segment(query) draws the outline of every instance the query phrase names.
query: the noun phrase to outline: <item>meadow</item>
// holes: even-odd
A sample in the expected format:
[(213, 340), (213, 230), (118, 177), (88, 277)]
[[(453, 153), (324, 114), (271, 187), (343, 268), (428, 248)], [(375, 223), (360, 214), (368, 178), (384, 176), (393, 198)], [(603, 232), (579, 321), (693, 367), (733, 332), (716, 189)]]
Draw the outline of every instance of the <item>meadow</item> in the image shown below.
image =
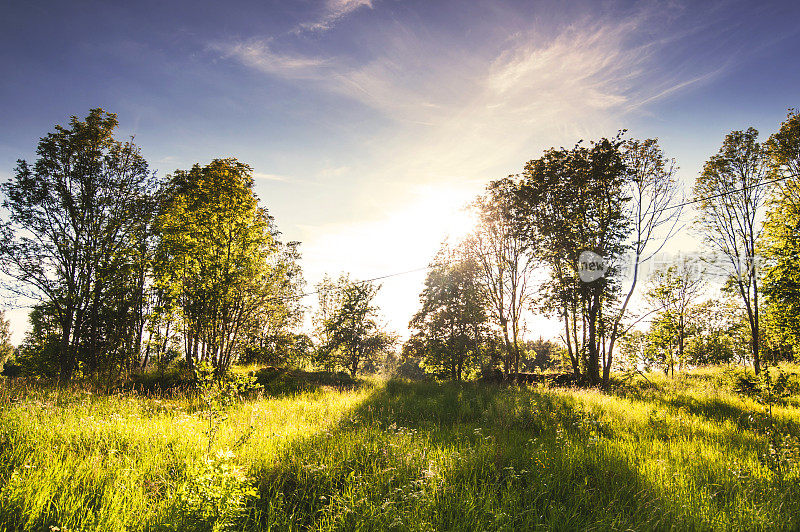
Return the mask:
[(85, 530), (623, 530), (800, 530), (800, 489), (796, 442), (800, 432), (800, 406), (795, 395), (775, 406), (769, 419), (762, 404), (733, 392), (733, 382), (742, 369), (716, 368), (686, 372), (673, 379), (655, 373), (604, 392), (593, 389), (506, 386), (485, 384), (363, 380), (356, 386), (316, 386), (290, 392), (275, 391), (213, 407), (197, 393), (94, 393), (80, 387), (57, 389), (10, 381), (0, 382), (0, 530), (78, 531)]

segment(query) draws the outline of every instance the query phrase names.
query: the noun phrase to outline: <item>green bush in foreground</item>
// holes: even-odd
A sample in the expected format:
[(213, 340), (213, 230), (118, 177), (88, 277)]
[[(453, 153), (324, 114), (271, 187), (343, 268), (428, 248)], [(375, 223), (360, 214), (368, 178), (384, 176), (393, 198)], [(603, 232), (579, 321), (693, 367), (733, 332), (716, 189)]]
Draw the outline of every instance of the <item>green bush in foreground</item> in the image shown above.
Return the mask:
[(94, 395), (78, 390), (60, 391), (0, 385), (0, 530), (225, 530), (632, 530), (790, 530), (800, 528), (800, 470), (790, 455), (776, 472), (767, 458), (772, 440), (767, 426), (790, 439), (800, 437), (800, 412), (793, 396), (772, 404), (772, 420), (765, 418), (763, 405), (733, 392), (736, 376), (717, 370), (699, 370), (673, 380), (654, 375), (609, 395), (593, 390), (500, 387), (491, 385), (390, 382), (240, 401), (225, 407), (209, 450), (207, 404), (200, 395), (163, 396)]

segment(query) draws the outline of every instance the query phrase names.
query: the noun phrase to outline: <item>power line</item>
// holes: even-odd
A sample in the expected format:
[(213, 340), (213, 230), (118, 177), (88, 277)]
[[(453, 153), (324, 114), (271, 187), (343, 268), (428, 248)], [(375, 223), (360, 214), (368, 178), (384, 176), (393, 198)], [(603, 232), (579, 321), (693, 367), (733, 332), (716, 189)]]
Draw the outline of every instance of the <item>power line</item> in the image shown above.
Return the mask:
[[(358, 281), (353, 281), (353, 284), (363, 284), (389, 278), (427, 270), (439, 265), (440, 264), (429, 264), (431, 265), (413, 269), (384, 275)], [(321, 289), (297, 295), (272, 298), (271, 301), (283, 301), (303, 298), (321, 293), (327, 293), (332, 292), (341, 291), (345, 288), (335, 287), (325, 289)]]
[(743, 192), (750, 189), (769, 185), (786, 180), (793, 176), (789, 175), (774, 179), (731, 190), (712, 195), (683, 202), (679, 204), (663, 207), (660, 212), (662, 212), (690, 205), (736, 193)]
[[(793, 177), (789, 175), (778, 178), (735, 189), (704, 197), (698, 198), (662, 208), (660, 212), (671, 210), (725, 196), (745, 191), (753, 188), (757, 188), (777, 183)], [(442, 264), (431, 264), (424, 267), (383, 275), (360, 281), (355, 281), (354, 284), (362, 284), (422, 271), (428, 270)], [(341, 288), (334, 287), (327, 289), (319, 289), (314, 291), (292, 296), (278, 297), (271, 300), (273, 301), (285, 301), (297, 299), (301, 299), (324, 292), (334, 292), (344, 290)]]
[[(727, 190), (718, 194), (714, 194), (672, 205), (662, 208), (660, 212), (667, 211), (710, 200), (756, 188), (767, 186), (786, 180), (793, 176), (789, 175), (774, 179), (731, 190)], [(421, 268), (383, 275), (361, 281), (357, 281), (358, 284), (371, 282), (407, 274), (431, 269), (440, 264), (431, 264)], [(321, 292), (328, 292), (342, 290), (339, 288), (332, 288), (328, 289), (318, 290), (295, 296), (288, 296), (287, 299), (300, 299), (318, 294)]]

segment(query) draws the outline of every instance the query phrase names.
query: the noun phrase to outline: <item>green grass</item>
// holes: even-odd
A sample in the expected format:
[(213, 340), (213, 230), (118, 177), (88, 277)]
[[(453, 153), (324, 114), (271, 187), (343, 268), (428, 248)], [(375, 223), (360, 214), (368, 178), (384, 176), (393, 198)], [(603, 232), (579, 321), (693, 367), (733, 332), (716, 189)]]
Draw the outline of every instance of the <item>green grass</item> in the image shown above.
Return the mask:
[[(214, 440), (212, 457), (206, 457), (207, 438), (201, 400), (188, 396), (93, 395), (77, 389), (60, 391), (0, 384), (0, 530), (213, 530), (552, 530), (800, 530), (800, 470), (793, 460), (782, 475), (772, 471), (762, 459), (768, 444), (763, 408), (730, 392), (732, 375), (717, 369), (695, 371), (674, 380), (654, 375), (608, 395), (595, 390), (521, 388), (481, 385), (366, 381), (360, 388), (337, 389), (329, 387), (243, 402), (229, 408)], [(781, 432), (800, 437), (800, 410), (793, 398), (774, 411)]]

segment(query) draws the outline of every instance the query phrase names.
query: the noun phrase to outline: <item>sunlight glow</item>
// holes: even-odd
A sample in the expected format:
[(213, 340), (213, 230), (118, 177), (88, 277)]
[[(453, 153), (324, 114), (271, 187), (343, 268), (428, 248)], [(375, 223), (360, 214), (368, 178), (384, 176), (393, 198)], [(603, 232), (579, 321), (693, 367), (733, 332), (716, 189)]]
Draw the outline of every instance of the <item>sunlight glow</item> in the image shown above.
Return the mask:
[(419, 235), (426, 234), (440, 242), (446, 238), (452, 242), (458, 242), (471, 233), (475, 226), (474, 214), (468, 209), (468, 205), (473, 197), (473, 193), (451, 186), (434, 186), (427, 185), (419, 187), (416, 192), (419, 199), (406, 208), (399, 211), (396, 216), (405, 220), (406, 224), (391, 224), (402, 231), (402, 225), (406, 225)]

